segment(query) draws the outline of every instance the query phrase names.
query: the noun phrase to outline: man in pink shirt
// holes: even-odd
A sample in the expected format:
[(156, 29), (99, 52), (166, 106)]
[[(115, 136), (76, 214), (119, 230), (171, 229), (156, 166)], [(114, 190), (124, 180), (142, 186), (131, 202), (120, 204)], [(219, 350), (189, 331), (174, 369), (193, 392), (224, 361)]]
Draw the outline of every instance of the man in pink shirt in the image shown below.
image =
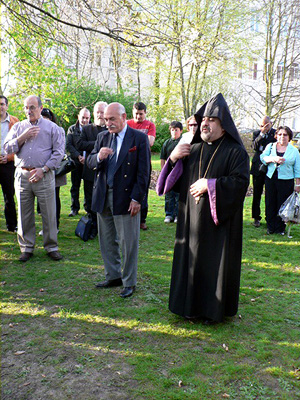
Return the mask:
[[(131, 128), (139, 130), (143, 132), (148, 136), (150, 147), (152, 147), (154, 143), (156, 135), (156, 127), (153, 123), (146, 119), (146, 114), (147, 112), (145, 103), (140, 102), (136, 102), (133, 106), (133, 119), (127, 121), (127, 123)], [(140, 228), (143, 230), (147, 230), (146, 219), (148, 211), (148, 203), (147, 203), (149, 187), (148, 186), (147, 194), (145, 199), (142, 205), (141, 214), (141, 219)], [(150, 185), (150, 180), (149, 183)]]

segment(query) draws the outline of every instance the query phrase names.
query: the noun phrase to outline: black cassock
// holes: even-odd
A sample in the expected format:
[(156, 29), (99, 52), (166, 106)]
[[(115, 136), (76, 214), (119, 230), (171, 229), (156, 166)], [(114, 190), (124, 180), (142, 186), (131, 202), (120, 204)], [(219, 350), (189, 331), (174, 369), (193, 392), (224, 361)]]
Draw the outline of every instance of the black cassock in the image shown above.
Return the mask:
[(218, 224), (216, 225), (212, 217), (211, 207), (208, 193), (204, 193), (198, 205), (189, 190), (190, 185), (199, 179), (199, 163), (201, 148), (203, 146), (202, 168), (200, 178), (204, 175), (211, 157), (222, 138), (210, 144), (203, 142), (192, 145), (190, 156), (183, 160), (184, 169), (181, 177), (174, 188), (180, 192), (179, 203), (179, 210), (170, 290), (169, 307), (173, 313), (186, 317), (199, 317), (220, 322), (227, 316), (232, 316), (237, 313), (238, 305), (241, 266), (242, 242), (243, 204), (249, 182), (249, 158), (245, 149), (227, 134), (216, 153), (206, 175), (206, 179), (216, 179), (215, 201)]

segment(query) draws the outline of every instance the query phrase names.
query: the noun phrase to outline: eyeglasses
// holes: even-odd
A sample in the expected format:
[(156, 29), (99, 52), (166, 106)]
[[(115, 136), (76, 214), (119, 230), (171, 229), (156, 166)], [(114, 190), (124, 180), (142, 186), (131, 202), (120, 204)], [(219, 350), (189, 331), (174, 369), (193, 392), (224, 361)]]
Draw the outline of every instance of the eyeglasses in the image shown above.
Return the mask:
[(32, 105), (32, 106), (27, 107), (29, 106), (24, 106), (24, 108), (22, 108), (26, 111), (29, 110), (30, 111), (34, 111), (38, 108), (37, 107)]
[(199, 125), (197, 124), (187, 124), (191, 127), (194, 126), (192, 127), (197, 127)]

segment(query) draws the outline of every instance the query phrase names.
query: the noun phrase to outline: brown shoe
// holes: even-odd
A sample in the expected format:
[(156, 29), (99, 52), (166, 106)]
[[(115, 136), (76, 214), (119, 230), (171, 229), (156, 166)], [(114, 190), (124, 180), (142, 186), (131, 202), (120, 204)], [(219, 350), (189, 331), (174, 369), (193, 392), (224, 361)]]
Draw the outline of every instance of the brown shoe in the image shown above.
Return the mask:
[(145, 230), (149, 229), (148, 228), (146, 224), (147, 223), (141, 223), (140, 225), (140, 229)]
[(28, 261), (33, 255), (33, 253), (29, 252), (22, 252), (19, 258), (19, 261), (24, 262)]
[(53, 252), (48, 252), (48, 255), (52, 260), (57, 261), (58, 261), (64, 258), (63, 257), (58, 251), (51, 251)]

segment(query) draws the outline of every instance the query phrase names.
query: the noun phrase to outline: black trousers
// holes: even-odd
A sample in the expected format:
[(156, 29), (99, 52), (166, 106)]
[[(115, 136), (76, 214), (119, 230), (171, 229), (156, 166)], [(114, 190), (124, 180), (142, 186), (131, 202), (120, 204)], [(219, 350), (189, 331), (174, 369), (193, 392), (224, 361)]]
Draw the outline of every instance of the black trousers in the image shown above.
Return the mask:
[(5, 205), (4, 206), (4, 212), (6, 220), (6, 225), (9, 230), (14, 231), (17, 226), (17, 218), (14, 197), (15, 190), (14, 189), (14, 175), (15, 169), (14, 162), (10, 161), (5, 164), (0, 164), (0, 182), (2, 189), (4, 200)]
[(252, 210), (252, 217), (256, 220), (261, 220), (261, 210), (260, 206), (261, 200), (262, 195), (265, 182), (265, 174), (261, 174), (257, 176), (253, 174), (253, 189)]
[(142, 203), (141, 206), (141, 223), (146, 223), (146, 220), (148, 212), (148, 197), (150, 184), (151, 180), (152, 164), (150, 164), (150, 173), (148, 185), (146, 194), (145, 198)]
[(279, 233), (284, 232), (285, 228), (285, 224), (279, 216), (277, 215), (281, 206), (289, 196), (293, 193), (294, 187), (294, 179), (284, 180), (273, 177), (271, 179), (266, 176), (265, 185), (265, 198), (266, 214), (267, 226), (268, 230), (272, 233)]
[(76, 211), (78, 212), (80, 208), (80, 204), (79, 199), (81, 180), (82, 180), (83, 166), (82, 164), (77, 164), (77, 166), (75, 170), (71, 172), (71, 183), (72, 183), (70, 191), (71, 195), (71, 209), (72, 211)]
[(85, 210), (89, 215), (92, 220), (92, 227), (91, 229), (94, 233), (98, 231), (97, 224), (97, 214), (91, 210), (92, 199), (93, 187), (93, 182), (88, 180), (84, 179), (84, 187), (85, 205)]

